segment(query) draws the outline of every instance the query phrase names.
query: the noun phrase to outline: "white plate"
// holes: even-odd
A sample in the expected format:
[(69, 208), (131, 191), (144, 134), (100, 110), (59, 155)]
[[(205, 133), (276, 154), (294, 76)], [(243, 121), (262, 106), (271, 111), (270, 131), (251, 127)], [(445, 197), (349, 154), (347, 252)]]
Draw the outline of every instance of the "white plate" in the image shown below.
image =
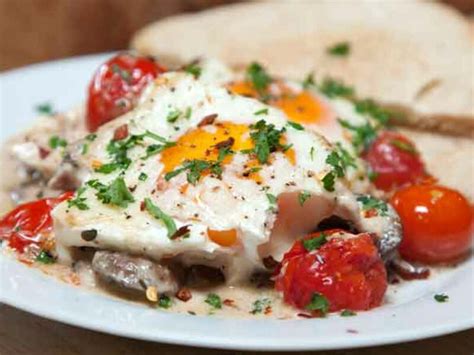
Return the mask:
[[(118, 335), (160, 342), (220, 348), (264, 350), (296, 350), (348, 348), (402, 342), (445, 334), (470, 328), (473, 324), (473, 258), (454, 269), (437, 274), (428, 280), (410, 282), (387, 294), (387, 303), (378, 309), (359, 313), (356, 317), (342, 318), (336, 315), (323, 319), (279, 320), (237, 320), (220, 318), (216, 316), (196, 316), (173, 314), (88, 292), (57, 281), (0, 254), (0, 301), (18, 308), (55, 320), (91, 329)], [(25, 127), (34, 117), (34, 106), (49, 100), (57, 110), (63, 110), (78, 104), (85, 98), (86, 86), (96, 66), (104, 60), (104, 54), (64, 60), (29, 67), (4, 73), (0, 77), (1, 140)], [(438, 303), (432, 298), (435, 293), (447, 293), (450, 298), (448, 303)]]

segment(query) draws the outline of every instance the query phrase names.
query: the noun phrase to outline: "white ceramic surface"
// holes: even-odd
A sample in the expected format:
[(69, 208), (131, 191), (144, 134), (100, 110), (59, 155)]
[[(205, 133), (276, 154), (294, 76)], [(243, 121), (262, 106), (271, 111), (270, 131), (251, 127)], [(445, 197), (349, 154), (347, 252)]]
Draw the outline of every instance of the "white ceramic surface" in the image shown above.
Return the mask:
[[(217, 315), (207, 317), (175, 314), (164, 312), (86, 291), (60, 282), (0, 254), (0, 301), (35, 314), (66, 323), (113, 334), (160, 342), (220, 348), (266, 350), (298, 350), (347, 348), (401, 342), (445, 334), (473, 327), (473, 276), (474, 262), (472, 258), (457, 268), (436, 273), (428, 280), (406, 283), (388, 292), (386, 305), (369, 312), (361, 312), (356, 317), (342, 318), (336, 315), (323, 319), (277, 320), (237, 320), (221, 318)], [(57, 110), (63, 110), (78, 104), (84, 100), (87, 83), (96, 67), (107, 56), (97, 55), (70, 59), (32, 66), (4, 73), (0, 77), (0, 112), (1, 116), (0, 135), (1, 140), (25, 127), (35, 116), (34, 106), (49, 100)], [(432, 298), (435, 293), (447, 293), (450, 298), (448, 303), (438, 303)]]

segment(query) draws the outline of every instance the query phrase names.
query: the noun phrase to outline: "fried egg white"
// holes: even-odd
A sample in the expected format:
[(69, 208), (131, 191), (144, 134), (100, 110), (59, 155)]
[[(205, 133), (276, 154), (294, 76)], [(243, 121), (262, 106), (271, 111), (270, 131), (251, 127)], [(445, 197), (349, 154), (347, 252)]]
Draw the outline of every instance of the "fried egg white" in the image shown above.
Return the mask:
[[(186, 264), (204, 264), (222, 268), (229, 283), (236, 283), (246, 279), (253, 270), (263, 268), (262, 259), (269, 255), (279, 258), (297, 237), (314, 229), (320, 220), (334, 214), (347, 217), (359, 224), (362, 215), (351, 188), (359, 179), (359, 166), (348, 167), (346, 176), (335, 180), (334, 191), (328, 191), (321, 180), (335, 168), (326, 159), (336, 148), (321, 135), (310, 129), (300, 130), (288, 125), (287, 115), (281, 110), (267, 105), (257, 100), (234, 94), (225, 88), (180, 72), (171, 72), (161, 76), (146, 89), (136, 109), (102, 127), (81, 161), (87, 171), (81, 191), (75, 195), (84, 204), (81, 209), (67, 202), (58, 205), (53, 214), (58, 255), (62, 261), (71, 261), (72, 248), (86, 246), (100, 249), (115, 250), (144, 256), (157, 260), (175, 258)], [(152, 132), (175, 144), (156, 154), (146, 155), (160, 143), (150, 136), (145, 136), (141, 142), (131, 147), (127, 152), (130, 163), (127, 169), (101, 173), (96, 169), (111, 162), (111, 155), (107, 148), (119, 129), (125, 125), (129, 136)], [(249, 134), (256, 131), (252, 126), (262, 119), (277, 130), (285, 129), (280, 138), (281, 145), (287, 147), (271, 153), (267, 163), (262, 164), (254, 154), (247, 153), (255, 147), (255, 141)], [(122, 179), (134, 199), (127, 204), (118, 206), (100, 200), (97, 189), (89, 181), (99, 182), (103, 186), (109, 186), (117, 179)], [(205, 168), (191, 183), (187, 170), (167, 179), (167, 174), (177, 171), (191, 161), (216, 162), (219, 158), (219, 145), (231, 143), (230, 148), (234, 153), (224, 157), (220, 165), (221, 175)], [(186, 236), (170, 240), (169, 230), (163, 220), (155, 218), (144, 206), (144, 199), (149, 199), (180, 228), (186, 226)], [(80, 235), (84, 230), (94, 230), (98, 232), (93, 240), (85, 240)]]

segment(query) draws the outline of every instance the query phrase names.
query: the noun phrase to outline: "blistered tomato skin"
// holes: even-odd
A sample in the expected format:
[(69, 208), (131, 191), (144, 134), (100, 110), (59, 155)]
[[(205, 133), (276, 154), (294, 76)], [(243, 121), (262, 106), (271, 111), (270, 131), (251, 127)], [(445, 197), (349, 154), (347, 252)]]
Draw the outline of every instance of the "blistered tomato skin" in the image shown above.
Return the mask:
[[(306, 309), (315, 293), (322, 295), (328, 300), (330, 312), (346, 309), (357, 310), (367, 310), (381, 305), (387, 286), (387, 279), (386, 270), (372, 239), (368, 234), (362, 234), (349, 238), (333, 238), (317, 249), (310, 251), (306, 250), (302, 242), (298, 240), (284, 257), (279, 273), (276, 277), (276, 289), (282, 292), (286, 302), (300, 309)], [(316, 233), (303, 238), (308, 239), (316, 237), (320, 234)]]
[(93, 78), (89, 86), (87, 106), (86, 125), (89, 131), (94, 132), (103, 124), (129, 111), (134, 107), (139, 96), (148, 83), (154, 80), (159, 74), (165, 72), (164, 68), (150, 58), (136, 56), (127, 53), (123, 54), (119, 54), (100, 66)]
[(23, 204), (18, 206), (0, 219), (0, 239), (8, 241), (8, 246), (22, 254), (26, 247), (32, 244), (41, 244), (43, 237), (52, 230), (52, 222), (51, 211), (56, 205), (65, 200), (69, 199), (73, 196), (73, 192), (67, 192), (56, 198), (47, 198)]
[(374, 183), (377, 188), (386, 191), (390, 191), (395, 188), (419, 182), (425, 179), (427, 176), (424, 165), (419, 154), (416, 150), (414, 144), (407, 138), (401, 134), (389, 131), (385, 131), (380, 134), (363, 157), (368, 163), (374, 174)]
[(401, 218), (404, 236), (399, 250), (402, 257), (408, 260), (426, 263), (443, 263), (455, 261), (468, 253), (472, 242), (473, 226), (473, 209), (465, 197), (457, 191), (438, 185), (416, 185), (401, 189), (394, 194), (390, 202)]

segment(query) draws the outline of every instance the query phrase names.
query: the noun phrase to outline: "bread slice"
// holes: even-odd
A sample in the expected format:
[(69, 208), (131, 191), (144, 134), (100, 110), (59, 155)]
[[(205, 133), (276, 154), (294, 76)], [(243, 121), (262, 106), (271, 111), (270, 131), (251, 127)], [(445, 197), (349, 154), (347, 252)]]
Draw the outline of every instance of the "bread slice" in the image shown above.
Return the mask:
[[(398, 124), (452, 134), (474, 137), (474, 39), (473, 28), (467, 20), (453, 10), (439, 3), (416, 1), (337, 1), (322, 0), (312, 2), (275, 1), (239, 4), (210, 10), (196, 14), (175, 16), (150, 25), (137, 33), (131, 42), (132, 47), (145, 54), (157, 56), (164, 61), (181, 62), (190, 60), (201, 55), (217, 57), (234, 66), (240, 66), (254, 60), (258, 60), (267, 66), (271, 72), (294, 78), (301, 78), (313, 70), (318, 78), (329, 76), (341, 79), (354, 87), (360, 97), (371, 97), (395, 109)], [(335, 56), (328, 53), (327, 48), (340, 41), (349, 42), (351, 52), (346, 56)]]

